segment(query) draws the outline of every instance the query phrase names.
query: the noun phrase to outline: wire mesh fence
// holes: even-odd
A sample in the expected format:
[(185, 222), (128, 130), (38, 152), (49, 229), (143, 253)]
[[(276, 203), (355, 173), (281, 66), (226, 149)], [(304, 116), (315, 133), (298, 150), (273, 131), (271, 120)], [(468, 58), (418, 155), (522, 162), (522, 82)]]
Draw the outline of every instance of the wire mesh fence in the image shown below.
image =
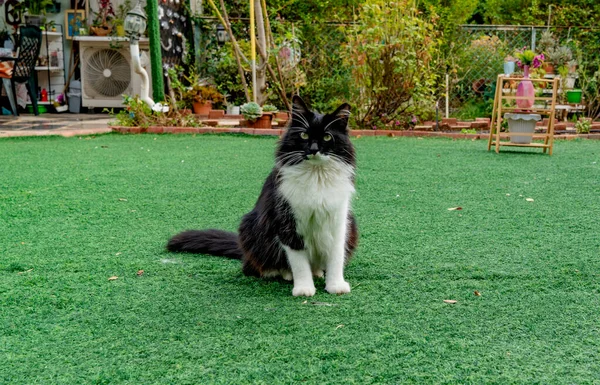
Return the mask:
[[(592, 56), (596, 59), (595, 64), (586, 68), (588, 74), (599, 73), (600, 53), (600, 29), (583, 28), (482, 25), (462, 25), (457, 31), (449, 52), (440, 62), (440, 86), (437, 91), (442, 112), (444, 96), (448, 94), (450, 116), (466, 119), (491, 115), (495, 83), (498, 74), (504, 73), (503, 64), (506, 57), (523, 48), (535, 50), (544, 31), (550, 30), (560, 44), (567, 44), (576, 51), (575, 59), (589, 63)], [(271, 53), (283, 61), (283, 76), (288, 84), (287, 94), (300, 91), (316, 109), (326, 110), (343, 100), (348, 100), (352, 76), (351, 70), (343, 60), (348, 38), (353, 31), (353, 25), (326, 22), (307, 24), (277, 21), (271, 25), (275, 43)], [(247, 21), (238, 21), (239, 40), (249, 43)], [(600, 98), (588, 101), (600, 112)], [(216, 50), (213, 56), (205, 57), (209, 61), (224, 56)], [(446, 73), (449, 80), (446, 87), (444, 80)], [(228, 72), (235, 76), (237, 71), (233, 69)], [(580, 76), (579, 86), (584, 85)], [(273, 98), (278, 96), (272, 92)]]

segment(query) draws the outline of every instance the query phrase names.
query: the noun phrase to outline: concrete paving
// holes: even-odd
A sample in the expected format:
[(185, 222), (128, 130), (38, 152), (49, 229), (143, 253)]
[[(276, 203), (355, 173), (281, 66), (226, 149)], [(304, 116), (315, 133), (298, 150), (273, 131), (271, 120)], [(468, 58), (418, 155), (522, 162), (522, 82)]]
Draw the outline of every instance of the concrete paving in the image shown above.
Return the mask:
[(37, 116), (28, 114), (24, 114), (19, 116), (3, 115), (0, 116), (0, 137), (35, 136), (46, 136), (50, 135), (73, 136), (105, 133), (112, 132), (107, 123), (111, 120), (108, 114), (73, 114), (69, 113), (55, 114), (45, 113)]

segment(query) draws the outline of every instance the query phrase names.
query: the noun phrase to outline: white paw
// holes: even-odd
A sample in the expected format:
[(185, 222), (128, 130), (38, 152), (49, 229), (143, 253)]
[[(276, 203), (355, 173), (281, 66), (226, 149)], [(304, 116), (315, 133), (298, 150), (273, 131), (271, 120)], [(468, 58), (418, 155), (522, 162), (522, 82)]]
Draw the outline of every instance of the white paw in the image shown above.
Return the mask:
[(349, 283), (345, 281), (338, 281), (340, 282), (328, 283), (327, 282), (326, 286), (325, 290), (330, 293), (333, 294), (343, 294), (348, 293), (351, 291)]
[(318, 270), (313, 271), (313, 274), (315, 277), (322, 278), (324, 277), (324, 271), (320, 269)]
[(315, 295), (316, 291), (316, 289), (314, 285), (312, 287), (310, 286), (294, 286), (293, 290), (292, 292), (293, 296), (305, 296), (310, 297)]

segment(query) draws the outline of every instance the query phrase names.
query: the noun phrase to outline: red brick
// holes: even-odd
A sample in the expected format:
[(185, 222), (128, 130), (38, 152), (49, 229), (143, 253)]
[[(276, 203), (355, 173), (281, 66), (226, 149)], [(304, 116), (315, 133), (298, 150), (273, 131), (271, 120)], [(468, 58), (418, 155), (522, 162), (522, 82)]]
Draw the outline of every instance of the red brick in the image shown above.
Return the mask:
[(470, 128), (477, 129), (485, 129), (489, 128), (489, 122), (479, 121), (475, 121), (470, 124)]
[(208, 119), (219, 119), (224, 117), (225, 113), (225, 111), (223, 110), (211, 110), (208, 115)]
[(200, 134), (206, 134), (213, 133), (215, 129), (216, 128), (206, 127), (196, 127), (196, 132)]
[(212, 133), (218, 134), (229, 133), (233, 132), (231, 128), (225, 127), (216, 127), (211, 129), (212, 131)]
[(281, 131), (280, 129), (254, 129), (254, 135), (280, 135)]
[(195, 134), (199, 133), (199, 129), (198, 128), (190, 127), (176, 127), (174, 128), (173, 129), (173, 133), (176, 134)]
[(442, 120), (442, 124), (452, 125), (456, 125), (458, 122), (459, 121), (455, 118), (443, 118)]
[(164, 127), (156, 126), (149, 126), (146, 132), (149, 133), (156, 134), (160, 134), (164, 133)]

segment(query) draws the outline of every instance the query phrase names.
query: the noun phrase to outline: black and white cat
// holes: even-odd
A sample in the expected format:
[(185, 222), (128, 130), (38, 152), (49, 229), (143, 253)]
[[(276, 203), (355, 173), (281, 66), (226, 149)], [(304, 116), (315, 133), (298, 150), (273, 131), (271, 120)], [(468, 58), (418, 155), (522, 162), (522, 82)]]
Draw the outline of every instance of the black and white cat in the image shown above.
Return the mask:
[(350, 293), (350, 285), (344, 280), (344, 266), (357, 246), (358, 234), (356, 222), (350, 209), (351, 199), (354, 193), (355, 152), (348, 135), (348, 121), (350, 106), (344, 103), (332, 113), (324, 115), (309, 110), (301, 98), (294, 96), (291, 123), (278, 144), (275, 166), (266, 180), (254, 209), (242, 218), (238, 234), (220, 230), (188, 230), (173, 237), (167, 244), (168, 251), (174, 251), (209, 254), (242, 260), (243, 273), (250, 276), (267, 277), (281, 276), (287, 280), (293, 280), (293, 296), (313, 296), (316, 291), (312, 276), (322, 277), (325, 273), (326, 290), (330, 293)]

